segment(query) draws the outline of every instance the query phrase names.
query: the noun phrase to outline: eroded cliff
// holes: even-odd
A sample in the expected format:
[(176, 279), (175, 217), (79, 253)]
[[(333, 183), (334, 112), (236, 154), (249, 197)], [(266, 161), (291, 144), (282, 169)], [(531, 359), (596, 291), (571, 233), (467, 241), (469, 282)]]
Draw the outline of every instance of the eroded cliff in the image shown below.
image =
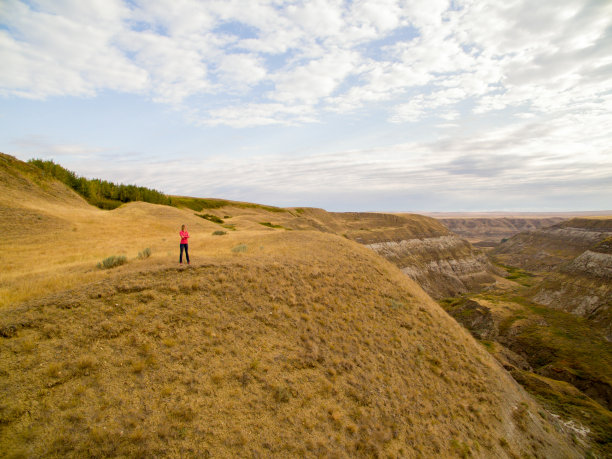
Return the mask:
[(533, 288), (530, 297), (536, 302), (555, 309), (573, 313), (586, 318), (594, 325), (602, 329), (607, 339), (612, 341), (612, 218), (576, 218), (546, 229), (519, 234), (497, 248), (492, 253), (497, 260), (507, 265), (516, 266), (545, 274), (544, 280)]
[(612, 235), (612, 218), (575, 218), (548, 228), (520, 233), (503, 243), (492, 251), (492, 255), (505, 264), (515, 266), (534, 271), (551, 271), (570, 261), (592, 247)]
[(467, 241), (455, 235), (434, 218), (416, 214), (393, 214), (358, 212), (327, 212), (321, 209), (293, 209), (299, 218), (286, 223), (291, 229), (314, 229), (325, 232), (332, 232), (364, 245), (392, 262), (411, 278), (416, 281), (431, 295), (437, 298), (454, 295), (477, 289), (486, 284), (495, 281), (491, 275), (494, 270), (487, 257)]
[(509, 238), (521, 232), (528, 231), (532, 231), (551, 226), (560, 223), (566, 219), (562, 217), (517, 217), (513, 218), (509, 217), (455, 217), (453, 218), (439, 218), (438, 220), (452, 232), (462, 237), (467, 239), (473, 244), (484, 246), (495, 246), (504, 239)]
[(533, 296), (534, 301), (556, 309), (560, 309), (586, 318), (603, 330), (607, 339), (612, 342), (612, 237), (609, 237), (583, 253), (567, 264), (562, 266), (558, 271), (551, 274), (537, 287)]

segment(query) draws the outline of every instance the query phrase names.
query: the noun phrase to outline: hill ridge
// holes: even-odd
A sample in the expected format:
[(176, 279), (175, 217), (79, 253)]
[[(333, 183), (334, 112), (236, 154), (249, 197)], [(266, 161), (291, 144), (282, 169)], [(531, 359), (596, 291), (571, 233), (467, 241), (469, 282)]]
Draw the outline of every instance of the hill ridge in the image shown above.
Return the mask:
[[(2, 310), (0, 347), (8, 357), (0, 362), (0, 373), (6, 376), (0, 385), (5, 401), (0, 410), (4, 425), (0, 438), (4, 450), (34, 454), (164, 455), (171, 451), (188, 456), (205, 451), (215, 455), (283, 455), (394, 456), (469, 454), (480, 457), (532, 454), (578, 457), (577, 451), (563, 439), (563, 426), (541, 410), (479, 345), (408, 277), (370, 250), (338, 236), (316, 232), (270, 232), (247, 243), (251, 249), (222, 258), (204, 258), (187, 269), (160, 262), (136, 272), (129, 264), (119, 268), (106, 280)], [(258, 245), (275, 247), (274, 251), (259, 250)], [(28, 446), (19, 441), (28, 434)]]

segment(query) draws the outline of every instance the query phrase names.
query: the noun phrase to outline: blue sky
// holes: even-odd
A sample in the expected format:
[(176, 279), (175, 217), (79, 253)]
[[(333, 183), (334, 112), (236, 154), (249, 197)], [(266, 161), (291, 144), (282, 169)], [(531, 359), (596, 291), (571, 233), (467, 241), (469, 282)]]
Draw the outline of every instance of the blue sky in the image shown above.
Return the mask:
[(2, 0), (0, 12), (0, 151), (25, 159), (34, 157), (52, 159), (84, 176), (149, 186), (171, 194), (224, 198), (286, 206), (313, 206), (342, 211), (547, 211), (612, 209), (612, 3), (603, 1), (445, 0), (310, 1), (80, 0)]

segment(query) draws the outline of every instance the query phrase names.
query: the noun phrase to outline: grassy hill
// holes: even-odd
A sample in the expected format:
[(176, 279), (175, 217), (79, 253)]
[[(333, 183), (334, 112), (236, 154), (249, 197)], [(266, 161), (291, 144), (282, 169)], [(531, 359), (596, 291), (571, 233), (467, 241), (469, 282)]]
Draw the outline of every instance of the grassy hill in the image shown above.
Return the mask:
[(205, 257), (188, 270), (152, 261), (137, 270), (128, 265), (117, 269), (108, 280), (5, 309), (0, 320), (2, 363), (2, 430), (0, 441), (3, 450), (30, 455), (181, 455), (209, 452), (215, 456), (266, 455), (338, 455), (342, 456), (472, 454), (476, 456), (523, 454), (574, 454), (556, 431), (552, 417), (537, 407), (471, 337), (399, 270), (365, 248), (335, 236), (313, 233), (285, 232), (245, 239), (246, 252), (227, 251), (224, 257)]
[[(0, 204), (0, 264), (6, 268), (0, 272), (0, 306), (28, 299), (49, 291), (60, 291), (82, 283), (101, 279), (105, 274), (96, 268), (97, 263), (109, 256), (124, 256), (135, 263), (139, 252), (149, 247), (154, 259), (172, 259), (177, 257), (178, 229), (185, 223), (191, 233), (190, 248), (192, 256), (215, 253), (217, 246), (220, 252), (241, 243), (241, 238), (253, 232), (257, 233), (293, 230), (311, 230), (340, 235), (350, 240), (371, 246), (386, 241), (413, 240), (420, 247), (388, 255), (401, 268), (411, 265), (429, 266), (440, 262), (443, 266), (430, 273), (424, 270), (415, 278), (433, 290), (441, 289), (446, 293), (466, 288), (454, 274), (452, 266), (456, 258), (473, 258), (472, 247), (456, 238), (449, 244), (447, 240), (439, 247), (422, 246), (420, 240), (433, 241), (437, 238), (453, 238), (445, 227), (432, 218), (412, 214), (394, 215), (375, 213), (335, 213), (313, 208), (283, 209), (264, 205), (215, 199), (204, 199), (171, 196), (174, 206), (135, 202), (126, 203), (113, 210), (102, 210), (87, 204), (84, 198), (37, 167), (0, 153), (0, 185), (2, 189)], [(458, 274), (466, 281), (476, 276), (462, 271)], [(476, 274), (484, 267), (476, 261)], [(433, 275), (437, 282), (428, 282)], [(25, 236), (28, 244), (21, 244)]]
[[(94, 208), (66, 187), (17, 162), (0, 170), (2, 224), (0, 242), (2, 311), (0, 323), (0, 449), (9, 457), (191, 456), (422, 457), (442, 456), (473, 457), (580, 457), (587, 448), (586, 440), (531, 399), (485, 349), (393, 264), (353, 240), (372, 229), (398, 226), (387, 217), (370, 216), (370, 229), (358, 217), (305, 209), (272, 210), (261, 206), (231, 205), (206, 211), (132, 202), (109, 212)], [(178, 226), (184, 222), (190, 231), (191, 267), (177, 266)], [(126, 255), (128, 263), (111, 270), (97, 269), (95, 263), (110, 255)], [(150, 258), (136, 258), (145, 247), (152, 250)], [(216, 216), (222, 223), (195, 214)]]

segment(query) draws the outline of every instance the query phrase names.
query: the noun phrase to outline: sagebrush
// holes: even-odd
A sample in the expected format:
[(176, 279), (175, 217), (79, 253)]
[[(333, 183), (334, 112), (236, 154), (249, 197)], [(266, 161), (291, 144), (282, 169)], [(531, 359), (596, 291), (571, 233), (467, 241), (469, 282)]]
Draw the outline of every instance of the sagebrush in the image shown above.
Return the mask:
[(111, 256), (106, 258), (96, 265), (100, 269), (108, 269), (116, 267), (124, 264), (127, 263), (127, 257), (125, 256)]

